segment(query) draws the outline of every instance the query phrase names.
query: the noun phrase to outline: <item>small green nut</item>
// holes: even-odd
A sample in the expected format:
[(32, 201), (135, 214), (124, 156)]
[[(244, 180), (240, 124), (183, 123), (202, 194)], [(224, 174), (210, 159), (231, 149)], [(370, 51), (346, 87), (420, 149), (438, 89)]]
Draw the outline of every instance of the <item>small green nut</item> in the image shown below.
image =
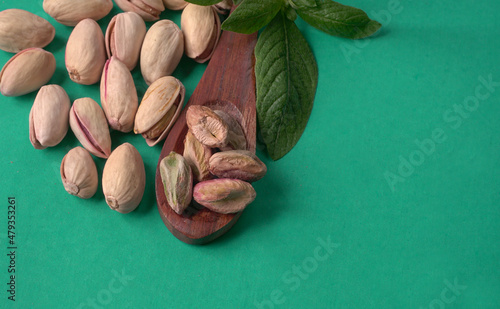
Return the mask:
[(215, 212), (226, 214), (239, 212), (245, 209), (247, 205), (251, 203), (256, 198), (256, 193), (252, 185), (244, 181), (237, 179), (231, 179), (225, 178), (223, 179), (216, 179), (204, 181), (196, 184), (193, 190), (193, 197), (196, 202)]
[(166, 198), (169, 205), (177, 214), (181, 215), (191, 202), (192, 198), (193, 178), (191, 168), (183, 156), (173, 151), (160, 161), (160, 173)]

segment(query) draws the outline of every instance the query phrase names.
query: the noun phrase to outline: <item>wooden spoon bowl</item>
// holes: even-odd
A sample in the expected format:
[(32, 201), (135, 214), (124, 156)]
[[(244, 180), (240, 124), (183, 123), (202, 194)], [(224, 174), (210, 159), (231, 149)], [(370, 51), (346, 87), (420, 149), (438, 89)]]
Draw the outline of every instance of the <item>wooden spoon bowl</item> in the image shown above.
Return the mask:
[(229, 230), (236, 223), (242, 212), (231, 214), (222, 214), (211, 211), (203, 207), (191, 206), (182, 216), (175, 213), (167, 202), (159, 170), (159, 162), (172, 151), (182, 154), (184, 149), (184, 139), (188, 130), (186, 122), (186, 109), (192, 105), (204, 105), (214, 109), (220, 109), (231, 115), (240, 122), (247, 139), (248, 150), (255, 152), (256, 136), (256, 109), (255, 100), (254, 49), (257, 39), (257, 34), (247, 35), (224, 31), (204, 74), (181, 114), (166, 139), (160, 156), (156, 173), (156, 194), (159, 213), (163, 221), (172, 234), (182, 241), (191, 244), (205, 244), (217, 238)]

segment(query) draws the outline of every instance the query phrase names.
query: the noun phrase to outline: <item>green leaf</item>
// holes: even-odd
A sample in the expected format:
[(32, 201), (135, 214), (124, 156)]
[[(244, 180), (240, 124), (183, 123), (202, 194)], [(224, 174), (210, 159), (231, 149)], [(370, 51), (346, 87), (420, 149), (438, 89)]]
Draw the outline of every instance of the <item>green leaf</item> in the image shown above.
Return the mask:
[(316, 0), (289, 0), (291, 6), (295, 8), (304, 7), (316, 7)]
[(222, 24), (222, 29), (245, 34), (250, 34), (257, 31), (269, 23), (284, 5), (284, 2), (280, 0), (263, 1), (259, 0), (245, 0), (238, 6)]
[(359, 39), (367, 37), (375, 33), (382, 25), (376, 21), (371, 20), (365, 12), (359, 9), (328, 0), (314, 0), (316, 3), (316, 7), (306, 6), (302, 6), (298, 7), (297, 12), (301, 18), (314, 27), (331, 35), (353, 39)]
[(203, 6), (208, 6), (216, 4), (222, 1), (223, 0), (186, 0), (186, 2), (187, 2)]
[(274, 160), (278, 160), (291, 150), (299, 140), (307, 124), (313, 105), (318, 79), (318, 70), (315, 58), (307, 42), (295, 24), (284, 16), (284, 12), (280, 12), (263, 31), (259, 37), (255, 50), (256, 63), (255, 67), (257, 96), (257, 115), (260, 132), (267, 147), (270, 157)]
[(233, 0), (233, 2), (235, 5), (239, 5), (243, 0)]

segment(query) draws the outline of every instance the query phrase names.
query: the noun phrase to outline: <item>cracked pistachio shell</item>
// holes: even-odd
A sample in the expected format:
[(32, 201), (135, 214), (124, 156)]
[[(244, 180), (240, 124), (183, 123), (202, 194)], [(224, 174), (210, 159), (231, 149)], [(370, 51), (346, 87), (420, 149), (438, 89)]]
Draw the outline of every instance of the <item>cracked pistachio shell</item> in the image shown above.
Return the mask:
[(142, 134), (149, 146), (154, 146), (160, 141), (166, 138), (168, 133), (180, 114), (183, 105), (185, 93), (185, 89), (182, 83), (177, 79), (171, 76), (166, 76), (159, 79), (149, 86), (139, 106), (135, 120), (134, 132), (137, 134)]
[(224, 120), (220, 117), (209, 107), (198, 105), (192, 105), (187, 109), (186, 116), (186, 122), (189, 129), (198, 140), (205, 145), (212, 148), (219, 148), (227, 146), (228, 127)]
[(182, 32), (176, 24), (169, 20), (162, 20), (155, 23), (148, 31), (144, 39), (141, 51), (140, 61), (141, 71), (145, 81), (149, 85), (161, 77), (171, 75), (178, 65), (182, 57), (184, 50), (184, 37)]
[(217, 13), (212, 6), (201, 6), (190, 3), (185, 7), (181, 16), (181, 28), (184, 34), (185, 44), (185, 52), (188, 57), (193, 59), (197, 62), (202, 63), (210, 59), (220, 38), (221, 30), (221, 24)]
[(105, 36), (105, 45), (108, 58), (115, 56), (126, 65), (129, 70), (133, 70), (137, 64), (139, 57), (143, 41), (146, 34), (146, 26), (142, 18), (137, 13), (131, 12), (127, 12), (125, 13), (120, 13), (113, 17), (108, 26)]
[(172, 152), (161, 160), (159, 168), (166, 198), (169, 205), (177, 214), (181, 215), (191, 202), (192, 198), (193, 179), (190, 165), (188, 164), (183, 156), (172, 151)]
[(28, 48), (14, 55), (4, 66), (0, 74), (0, 92), (5, 96), (20, 96), (35, 91), (48, 82), (54, 74), (56, 66), (56, 61), (53, 54), (40, 48)]
[(123, 11), (128, 12), (134, 12), (141, 16), (145, 21), (155, 21), (159, 19), (159, 15), (163, 12), (165, 8), (163, 4), (162, 0), (115, 0), (115, 2)]
[(107, 15), (113, 7), (113, 2), (110, 0), (43, 0), (43, 7), (44, 11), (60, 23), (67, 26), (74, 26), (84, 19), (89, 18), (95, 20), (99, 20)]
[(111, 152), (111, 140), (107, 121), (103, 111), (96, 101), (90, 98), (82, 98), (74, 101), (73, 106), (71, 107), (69, 120), (71, 129), (84, 148), (96, 156), (107, 159)]
[(225, 112), (221, 110), (213, 110), (228, 126), (228, 139), (227, 146), (222, 148), (223, 151), (228, 150), (247, 150), (247, 143), (246, 139), (245, 134), (242, 127), (238, 121), (232, 116)]
[(134, 121), (138, 106), (138, 99), (136, 89), (133, 78), (128, 68), (119, 60), (114, 55), (106, 63), (104, 68), (100, 86), (100, 90), (101, 104), (110, 127), (115, 130), (123, 132), (128, 132), (132, 131), (134, 125)]
[(267, 168), (263, 162), (252, 152), (244, 150), (231, 150), (229, 151), (224, 151), (213, 154), (209, 161), (209, 169), (212, 174), (220, 178), (231, 178), (243, 180), (249, 182), (253, 182), (263, 178), (267, 171)]
[(196, 202), (215, 212), (226, 214), (231, 213), (235, 213), (241, 211), (256, 198), (256, 193), (252, 185), (244, 181), (237, 179), (233, 179), (223, 178), (204, 181), (196, 184), (193, 190), (193, 197)]
[(60, 85), (47, 85), (40, 88), (29, 115), (29, 137), (31, 142), (35, 149), (43, 149), (54, 146), (60, 143), (65, 136), (68, 130), (70, 104), (70, 100), (65, 90)]
[(186, 161), (190, 166), (193, 173), (193, 177), (197, 182), (207, 180), (212, 178), (209, 168), (209, 161), (211, 156), (213, 152), (211, 148), (200, 143), (189, 130), (185, 137), (184, 144), (184, 148), (183, 155)]
[(214, 5), (213, 6), (216, 11), (220, 14), (225, 15), (229, 14), (230, 11), (233, 5), (233, 1), (231, 0), (224, 0)]
[(187, 5), (189, 3), (183, 0), (163, 0), (164, 7), (167, 9), (172, 10), (181, 10), (185, 8)]
[(69, 151), (64, 157), (61, 163), (60, 172), (62, 181), (65, 189), (68, 193), (84, 199), (87, 199), (91, 197), (96, 193), (98, 185), (98, 175), (96, 166), (89, 152), (81, 147), (76, 147)]
[(103, 68), (106, 61), (106, 55), (104, 37), (100, 27), (97, 22), (91, 19), (84, 19), (76, 25), (68, 39), (65, 55), (65, 64), (70, 77), (74, 82), (85, 85), (95, 84), (100, 80)]
[(106, 162), (103, 170), (102, 187), (106, 202), (110, 208), (121, 213), (128, 213), (132, 211), (138, 206), (142, 199), (145, 188), (145, 167), (141, 156), (135, 147), (128, 143), (124, 143), (115, 149), (111, 154)]
[(48, 21), (43, 18), (24, 10), (18, 9), (8, 9), (0, 12), (0, 49), (9, 52), (16, 53), (27, 48), (36, 47), (42, 48), (49, 44), (53, 39), (55, 35), (55, 29)]

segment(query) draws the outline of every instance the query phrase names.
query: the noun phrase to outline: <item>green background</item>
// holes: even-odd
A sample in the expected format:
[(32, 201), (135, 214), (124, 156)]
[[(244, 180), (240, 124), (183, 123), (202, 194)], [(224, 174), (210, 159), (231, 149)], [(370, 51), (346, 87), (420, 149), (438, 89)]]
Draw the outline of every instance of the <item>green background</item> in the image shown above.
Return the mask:
[[(191, 246), (178, 241), (165, 227), (156, 208), (154, 177), (161, 146), (149, 148), (142, 137), (112, 132), (113, 148), (127, 140), (137, 147), (145, 162), (147, 178), (144, 200), (134, 212), (124, 215), (108, 209), (101, 190), (88, 201), (67, 195), (60, 180), (59, 165), (66, 152), (80, 144), (70, 131), (58, 147), (35, 151), (28, 139), (28, 115), (36, 93), (14, 98), (1, 97), (0, 206), (0, 307), (39, 308), (94, 308), (126, 308), (260, 308), (322, 308), (500, 308), (500, 87), (480, 88), (482, 99), (462, 116), (452, 110), (473, 102), (481, 77), (500, 82), (500, 20), (497, 15), (500, 5), (498, 1), (391, 1), (350, 0), (343, 3), (361, 8), (384, 25), (375, 37), (357, 42), (328, 36), (298, 20), (297, 24), (310, 44), (319, 64), (319, 83), (311, 118), (299, 143), (285, 158), (273, 163), (260, 146), (257, 153), (268, 166), (268, 175), (254, 185), (259, 196), (244, 212), (237, 224), (226, 235), (206, 246)], [(72, 100), (89, 95), (99, 102), (99, 86), (75, 85), (65, 73), (64, 48), (72, 28), (58, 24), (42, 10), (42, 1), (0, 1), (0, 9), (21, 8), (48, 19), (56, 28), (56, 38), (46, 49), (57, 57), (57, 71), (50, 82), (63, 85)], [(17, 197), (16, 240), (16, 303), (7, 300), (7, 197)], [(174, 75), (185, 84), (188, 98), (206, 68), (184, 57)], [(416, 142), (430, 139), (438, 132), (441, 141), (422, 155)], [(133, 71), (140, 98), (146, 90), (138, 69)], [(180, 12), (166, 12), (161, 15), (180, 24)], [(104, 31), (117, 6), (99, 23)], [(12, 54), (0, 51), (0, 63), (5, 63)], [(95, 158), (100, 176), (105, 161)], [(320, 244), (327, 241), (336, 244), (327, 251)]]

